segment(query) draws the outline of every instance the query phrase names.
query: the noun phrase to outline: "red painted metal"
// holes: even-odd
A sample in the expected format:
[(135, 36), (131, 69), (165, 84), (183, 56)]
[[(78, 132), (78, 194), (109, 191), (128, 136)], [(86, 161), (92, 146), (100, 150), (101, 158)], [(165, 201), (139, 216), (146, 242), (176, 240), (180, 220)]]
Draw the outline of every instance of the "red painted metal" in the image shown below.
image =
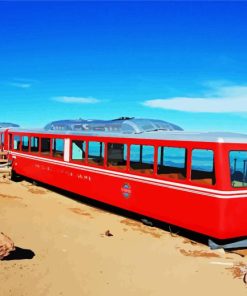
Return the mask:
[[(230, 177), (229, 150), (247, 150), (247, 144), (232, 144), (212, 142), (180, 141), (128, 138), (72, 135), (62, 134), (51, 134), (44, 132), (5, 131), (5, 149), (10, 150), (13, 163), (13, 171), (18, 174), (94, 199), (134, 212), (188, 229), (208, 236), (220, 239), (236, 238), (247, 235), (246, 215), (247, 211), (247, 189), (244, 193), (242, 188), (232, 188)], [(13, 144), (9, 142), (15, 136), (13, 135), (58, 138), (73, 140), (101, 141), (106, 143), (115, 143), (151, 145), (155, 147), (155, 170), (152, 176), (134, 172), (129, 170), (129, 151), (128, 149), (127, 167), (125, 171), (116, 169), (112, 170), (104, 162), (104, 166), (95, 166), (86, 162), (80, 163), (71, 160), (71, 153), (69, 162), (54, 157), (41, 155), (40, 151), (36, 153), (27, 152), (13, 150)], [(157, 150), (159, 146), (166, 146), (187, 148), (187, 178), (183, 180), (178, 180), (161, 177), (157, 173)], [(196, 183), (190, 179), (191, 161), (191, 150), (196, 149), (209, 149), (214, 151), (216, 183), (212, 185)], [(107, 149), (105, 149), (105, 161), (107, 158)], [(238, 193), (240, 197), (235, 197)]]

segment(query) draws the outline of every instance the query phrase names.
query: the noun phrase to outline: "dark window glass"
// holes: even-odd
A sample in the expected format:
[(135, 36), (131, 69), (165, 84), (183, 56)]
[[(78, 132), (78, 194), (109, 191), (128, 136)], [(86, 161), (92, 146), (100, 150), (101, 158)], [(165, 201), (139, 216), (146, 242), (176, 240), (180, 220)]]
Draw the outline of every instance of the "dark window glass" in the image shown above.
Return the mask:
[[(0, 136), (0, 145), (3, 146), (4, 146), (4, 133), (1, 133)], [(11, 145), (11, 142), (10, 143)]]
[(88, 145), (88, 162), (89, 164), (102, 165), (104, 164), (104, 143), (100, 142), (89, 142)]
[(40, 151), (39, 150), (39, 138), (37, 137), (31, 137), (30, 146), (30, 151), (35, 153), (36, 152)]
[(214, 153), (212, 150), (200, 149), (194, 149), (192, 152), (192, 164), (191, 175), (191, 179), (193, 182), (197, 182), (203, 184), (210, 185), (214, 185), (215, 183), (214, 162)]
[(29, 148), (29, 137), (27, 136), (22, 136), (22, 151), (27, 152), (28, 152)]
[(52, 152), (53, 157), (59, 158), (63, 158), (64, 154), (64, 140), (62, 139), (53, 139)]
[(86, 153), (86, 142), (84, 141), (73, 140), (72, 143), (72, 160), (76, 161), (80, 161), (84, 162), (85, 161)]
[(50, 155), (51, 139), (49, 138), (41, 138), (41, 153), (45, 155)]
[(13, 149), (16, 150), (20, 150), (20, 146), (21, 140), (20, 136), (15, 135), (14, 138), (14, 142)]
[(131, 145), (130, 148), (130, 169), (137, 172), (145, 174), (153, 174), (154, 162), (154, 148), (153, 146), (141, 145)]
[(112, 143), (108, 143), (107, 146), (107, 156), (108, 154), (107, 162), (107, 166), (110, 168), (114, 168), (122, 170), (125, 170), (126, 168), (127, 160), (126, 162), (127, 156), (127, 145), (125, 144)]
[(233, 187), (247, 187), (247, 151), (231, 151), (229, 155), (230, 157), (230, 165), (231, 179), (231, 183)]
[(186, 177), (186, 149), (184, 148), (170, 147), (159, 147), (158, 152), (158, 169), (157, 173), (161, 176), (166, 178), (181, 179), (185, 179)]

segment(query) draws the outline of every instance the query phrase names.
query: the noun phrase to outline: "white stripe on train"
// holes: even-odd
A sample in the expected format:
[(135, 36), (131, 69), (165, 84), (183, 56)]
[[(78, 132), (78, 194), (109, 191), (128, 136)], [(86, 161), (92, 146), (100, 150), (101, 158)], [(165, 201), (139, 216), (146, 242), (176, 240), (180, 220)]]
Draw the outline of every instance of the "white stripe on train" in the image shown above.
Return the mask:
[(37, 160), (42, 161), (47, 163), (56, 164), (65, 167), (80, 169), (80, 170), (92, 172), (97, 172), (106, 175), (111, 176), (148, 184), (184, 191), (218, 198), (236, 198), (247, 197), (247, 190), (229, 191), (222, 191), (214, 189), (206, 188), (169, 181), (154, 179), (149, 177), (133, 175), (128, 173), (109, 170), (104, 169), (100, 168), (76, 164), (43, 157), (26, 154), (15, 152), (9, 152), (14, 156), (20, 156), (24, 158)]

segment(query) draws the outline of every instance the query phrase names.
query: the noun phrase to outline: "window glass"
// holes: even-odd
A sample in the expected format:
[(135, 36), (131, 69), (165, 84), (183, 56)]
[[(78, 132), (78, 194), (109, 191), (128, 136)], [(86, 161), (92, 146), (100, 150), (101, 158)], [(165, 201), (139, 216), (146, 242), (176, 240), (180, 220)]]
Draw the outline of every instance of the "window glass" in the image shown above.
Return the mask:
[(83, 161), (85, 160), (86, 146), (86, 142), (84, 141), (73, 140), (72, 143), (72, 160), (79, 161)]
[(39, 150), (39, 138), (37, 137), (31, 137), (30, 146), (30, 151), (33, 152), (38, 152)]
[(208, 185), (214, 185), (215, 183), (214, 162), (214, 153), (212, 150), (200, 149), (194, 149), (192, 152), (192, 160), (191, 179), (192, 181), (197, 182)]
[(177, 179), (185, 179), (186, 177), (186, 149), (184, 148), (170, 147), (159, 147), (158, 152), (158, 170), (157, 172), (161, 177)]
[(104, 164), (104, 146), (105, 146), (103, 142), (96, 142), (90, 141), (88, 144), (88, 162), (89, 164), (102, 165)]
[(125, 144), (112, 143), (108, 143), (107, 146), (107, 157), (108, 155), (107, 162), (107, 166), (110, 168), (114, 168), (122, 170), (124, 170), (126, 169), (127, 157), (127, 145)]
[(51, 139), (49, 138), (41, 138), (41, 153), (45, 155), (50, 155)]
[(22, 136), (22, 151), (27, 152), (28, 152), (29, 146), (29, 137), (27, 136)]
[(153, 174), (154, 162), (154, 148), (153, 146), (141, 145), (131, 145), (130, 148), (130, 169), (140, 173), (149, 174)]
[(231, 179), (231, 183), (233, 187), (247, 187), (247, 151), (231, 151), (229, 155), (230, 157), (230, 167)]
[(64, 154), (64, 140), (62, 139), (53, 139), (52, 152), (53, 157), (62, 158), (63, 158)]
[(1, 140), (0, 138), (1, 145), (4, 145), (4, 133), (1, 134)]
[(13, 149), (16, 150), (20, 150), (20, 144), (21, 140), (20, 136), (15, 135), (14, 138), (14, 143), (13, 147), (14, 145)]

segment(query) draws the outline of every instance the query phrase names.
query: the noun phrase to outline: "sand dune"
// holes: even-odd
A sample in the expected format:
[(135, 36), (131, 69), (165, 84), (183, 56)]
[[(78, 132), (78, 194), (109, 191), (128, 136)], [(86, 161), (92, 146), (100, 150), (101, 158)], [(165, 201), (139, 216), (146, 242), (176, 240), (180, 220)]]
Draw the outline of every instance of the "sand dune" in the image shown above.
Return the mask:
[(178, 235), (172, 235), (167, 231), (158, 228), (146, 226), (135, 220), (102, 210), (25, 181), (16, 183), (5, 179), (0, 179), (0, 230), (9, 236), (14, 242), (17, 249), (17, 257), (13, 256), (6, 260), (0, 261), (0, 278), (1, 290), (0, 295), (28, 296), (59, 295), (73, 296), (86, 295), (140, 295), (144, 296), (173, 295), (247, 295), (247, 286), (243, 281), (247, 261), (244, 252), (237, 254), (211, 250), (205, 245)]

